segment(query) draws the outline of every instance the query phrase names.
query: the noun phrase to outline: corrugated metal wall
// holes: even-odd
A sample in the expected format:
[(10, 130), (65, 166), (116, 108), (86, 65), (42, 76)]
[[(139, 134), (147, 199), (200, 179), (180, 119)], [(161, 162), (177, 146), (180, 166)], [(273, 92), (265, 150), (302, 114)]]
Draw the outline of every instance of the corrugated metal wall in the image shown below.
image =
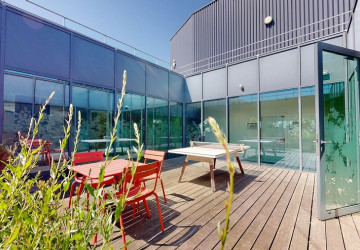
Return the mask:
[[(174, 36), (171, 41), (171, 59), (176, 59), (177, 65), (175, 70), (186, 75), (240, 60), (275, 50), (327, 36), (346, 30), (352, 6), (355, 0), (217, 0), (193, 14), (187, 22)], [(264, 19), (269, 15), (273, 17), (274, 22), (269, 26), (264, 25)], [(184, 44), (190, 45), (184, 49)]]

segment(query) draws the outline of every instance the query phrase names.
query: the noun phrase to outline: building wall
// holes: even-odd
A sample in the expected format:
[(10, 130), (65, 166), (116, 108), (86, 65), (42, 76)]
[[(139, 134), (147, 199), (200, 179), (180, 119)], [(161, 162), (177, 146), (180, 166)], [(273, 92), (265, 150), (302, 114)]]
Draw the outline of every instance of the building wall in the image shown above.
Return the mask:
[[(186, 75), (190, 74), (244, 59), (315, 39), (335, 34), (346, 29), (351, 15), (350, 12), (355, 0), (301, 0), (276, 0), (272, 1), (264, 0), (216, 0), (193, 14), (190, 18), (179, 30), (171, 40), (171, 60), (175, 59), (177, 63), (176, 71), (182, 72)], [(269, 15), (273, 17), (273, 23), (267, 27), (264, 23), (264, 19)], [(182, 49), (186, 43), (190, 45), (186, 51)]]
[[(111, 126), (115, 103), (122, 88), (123, 76), (123, 70), (127, 71), (127, 84), (126, 88), (127, 96), (124, 101), (125, 114), (122, 121), (121, 136), (133, 137), (131, 122), (138, 120), (141, 124), (141, 135), (145, 143), (147, 125), (146, 110), (146, 99), (165, 103), (165, 117), (170, 116), (170, 106), (183, 105), (185, 94), (185, 80), (181, 75), (164, 68), (65, 28), (12, 7), (0, 5), (1, 34), (0, 45), (0, 131), (4, 131), (4, 123), (6, 123), (7, 137), (15, 137), (15, 129), (5, 117), (19, 121), (24, 113), (30, 117), (36, 114), (39, 106), (46, 99), (36, 100), (50, 94), (53, 88), (57, 87), (63, 91), (61, 102), (56, 106), (52, 101), (48, 111), (50, 122), (54, 122), (55, 110), (63, 115), (70, 103), (76, 103), (75, 108), (82, 111), (84, 121), (88, 123), (83, 129), (83, 139), (89, 138), (92, 132), (94, 137), (101, 138), (109, 133)], [(62, 133), (63, 117), (56, 120), (56, 127), (52, 134)], [(107, 120), (105, 125), (93, 133), (92, 125), (100, 127), (100, 122)], [(168, 132), (164, 131), (164, 142), (168, 143)], [(19, 97), (27, 95), (20, 90), (27, 90), (29, 95), (25, 99)], [(89, 145), (81, 147), (85, 150), (89, 149)], [(50, 137), (51, 142), (58, 140)], [(175, 131), (181, 135), (183, 131)], [(56, 93), (55, 99), (61, 94)], [(125, 120), (128, 127), (124, 128)], [(12, 91), (19, 86), (18, 91)], [(0, 133), (1, 140), (4, 133)], [(136, 106), (136, 112), (132, 109)]]

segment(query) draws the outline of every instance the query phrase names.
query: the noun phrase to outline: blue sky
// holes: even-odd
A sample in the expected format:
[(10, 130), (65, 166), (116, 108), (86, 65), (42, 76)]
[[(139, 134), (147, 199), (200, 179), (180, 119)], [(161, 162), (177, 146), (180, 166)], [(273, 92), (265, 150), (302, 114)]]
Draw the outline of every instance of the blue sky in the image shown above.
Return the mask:
[[(31, 1), (69, 18), (93, 28), (141, 50), (166, 61), (170, 61), (170, 39), (192, 13), (213, 0), (31, 0)], [(11, 4), (21, 7), (29, 12), (33, 12), (48, 19), (61, 22), (59, 18), (41, 11), (37, 8), (30, 5), (24, 0), (6, 0)]]

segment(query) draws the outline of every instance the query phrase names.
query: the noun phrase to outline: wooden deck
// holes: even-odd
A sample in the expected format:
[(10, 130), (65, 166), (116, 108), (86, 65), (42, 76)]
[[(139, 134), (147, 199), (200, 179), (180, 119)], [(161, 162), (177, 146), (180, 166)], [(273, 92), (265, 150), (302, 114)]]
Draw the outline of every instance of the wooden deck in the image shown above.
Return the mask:
[[(314, 173), (301, 172), (287, 169), (273, 168), (243, 164), (245, 172), (244, 176), (238, 172), (235, 177), (235, 191), (230, 221), (231, 227), (226, 244), (226, 249), (352, 249), (360, 249), (360, 214), (351, 215), (323, 222), (318, 220), (316, 216), (316, 186)], [(128, 249), (139, 249), (143, 248), (156, 249), (219, 249), (219, 239), (217, 231), (217, 223), (225, 220), (224, 201), (228, 196), (226, 189), (228, 177), (224, 162), (218, 160), (215, 172), (216, 192), (211, 191), (208, 165), (201, 163), (189, 164), (186, 170), (181, 183), (177, 183), (184, 157), (165, 160), (162, 176), (166, 191), (168, 203), (164, 204), (162, 196), (160, 200), (165, 229), (165, 233), (161, 233), (155, 202), (151, 200), (148, 202), (152, 216), (148, 219), (141, 203), (141, 213), (133, 220), (132, 211), (129, 207), (124, 213), (125, 229), (127, 241), (133, 241)], [(122, 242), (119, 227), (115, 229), (113, 237), (113, 245), (115, 249), (121, 248)], [(161, 196), (161, 190), (157, 193)]]

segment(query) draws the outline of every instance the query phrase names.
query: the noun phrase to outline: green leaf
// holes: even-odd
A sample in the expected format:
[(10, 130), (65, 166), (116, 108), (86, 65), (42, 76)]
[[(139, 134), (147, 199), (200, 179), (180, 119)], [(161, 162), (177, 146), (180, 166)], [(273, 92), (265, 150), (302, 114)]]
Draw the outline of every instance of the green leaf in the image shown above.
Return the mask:
[(120, 198), (115, 211), (115, 219), (113, 220), (118, 221), (124, 209), (123, 205), (122, 207), (121, 196)]
[(18, 226), (18, 227), (13, 230), (11, 235), (7, 242), (5, 243), (5, 247), (6, 247), (13, 242), (19, 233), (20, 229), (21, 229), (21, 225)]
[(98, 180), (99, 178), (99, 184), (101, 184), (103, 182), (104, 178), (105, 170), (105, 166), (102, 165), (100, 171), (99, 176)]
[(72, 236), (71, 241), (74, 241), (79, 240), (83, 238), (83, 234), (82, 236), (81, 232), (78, 232), (78, 233)]
[(84, 181), (84, 186), (92, 197), (96, 196), (95, 195), (94, 192), (94, 188), (91, 187), (91, 185), (85, 182)]

